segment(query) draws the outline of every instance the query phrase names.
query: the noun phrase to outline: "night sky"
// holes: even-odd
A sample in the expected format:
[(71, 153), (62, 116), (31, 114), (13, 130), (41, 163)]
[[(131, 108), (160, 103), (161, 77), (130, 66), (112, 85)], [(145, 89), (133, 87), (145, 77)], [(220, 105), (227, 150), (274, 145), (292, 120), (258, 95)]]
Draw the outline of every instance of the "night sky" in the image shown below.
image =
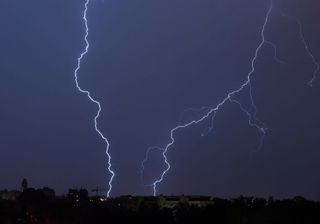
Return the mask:
[[(112, 167), (116, 174), (113, 184), (112, 196), (127, 194), (140, 195), (152, 195), (152, 188), (145, 186), (158, 178), (165, 167), (160, 152), (152, 153), (146, 167), (142, 184), (140, 180), (140, 166), (148, 147), (156, 145), (163, 147), (170, 141), (170, 130), (177, 125), (199, 117), (201, 113), (184, 112), (187, 108), (215, 107), (231, 90), (239, 88), (246, 78), (255, 49), (261, 40), (260, 33), (269, 4), (269, 0), (160, 0), (91, 0), (88, 12), (90, 50), (83, 61), (78, 80), (82, 87), (91, 91), (92, 95), (101, 102), (102, 110), (98, 125), (110, 142), (110, 152), (112, 156)], [(280, 15), (281, 11), (300, 20), (303, 26), (303, 34), (313, 55), (320, 60), (320, 2), (316, 0), (274, 0), (274, 8), (265, 32), (266, 38), (277, 46), (277, 57), (285, 63), (278, 63), (274, 58), (274, 49), (269, 45), (264, 45), (260, 51), (252, 81), (254, 97), (258, 110), (257, 115), (269, 128), (263, 147), (256, 152), (259, 142), (259, 132), (248, 125), (248, 119), (236, 104), (227, 103), (217, 114), (213, 131), (204, 137), (200, 136), (210, 125), (210, 118), (198, 125), (176, 132), (176, 143), (167, 154), (172, 167), (158, 189), (158, 193), (169, 194), (203, 194), (222, 197), (231, 197), (240, 195), (271, 196), (282, 198), (299, 195), (320, 201), (320, 73), (312, 88), (308, 84), (315, 67), (300, 38), (298, 23)], [(93, 121), (97, 107), (75, 88), (73, 72), (76, 66), (76, 60), (84, 47), (83, 0), (0, 0), (0, 7), (0, 81), (0, 189), (19, 189), (23, 177), (28, 179), (30, 186), (37, 187), (49, 186), (56, 189), (58, 194), (66, 193), (69, 187), (106, 188), (110, 177), (107, 168), (106, 146), (94, 130)], [(244, 105), (248, 105), (248, 90), (237, 96)]]

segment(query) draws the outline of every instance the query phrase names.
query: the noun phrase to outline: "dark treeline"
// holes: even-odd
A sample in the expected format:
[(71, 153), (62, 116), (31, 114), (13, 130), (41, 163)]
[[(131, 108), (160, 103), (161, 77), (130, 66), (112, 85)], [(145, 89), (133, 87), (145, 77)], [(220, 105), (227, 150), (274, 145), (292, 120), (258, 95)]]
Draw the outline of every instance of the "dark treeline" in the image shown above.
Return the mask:
[[(64, 197), (49, 197), (40, 190), (30, 189), (26, 189), (14, 200), (0, 200), (0, 224), (32, 223), (47, 224), (117, 223), (159, 223), (163, 224), (172, 223), (215, 223), (220, 224), (224, 223), (237, 224), (267, 224), (272, 223), (287, 224), (320, 223), (320, 203), (307, 200), (301, 197), (296, 197), (292, 199), (282, 200), (266, 199), (250, 197), (242, 197), (227, 200), (225, 199), (214, 198), (195, 204), (181, 200), (181, 197), (174, 197), (179, 199), (175, 202), (173, 197), (134, 197), (128, 196), (110, 199), (106, 199), (98, 196), (89, 198), (87, 190), (70, 190), (68, 195)], [(168, 199), (162, 203), (158, 203), (163, 199)], [(186, 198), (189, 196), (181, 196)]]

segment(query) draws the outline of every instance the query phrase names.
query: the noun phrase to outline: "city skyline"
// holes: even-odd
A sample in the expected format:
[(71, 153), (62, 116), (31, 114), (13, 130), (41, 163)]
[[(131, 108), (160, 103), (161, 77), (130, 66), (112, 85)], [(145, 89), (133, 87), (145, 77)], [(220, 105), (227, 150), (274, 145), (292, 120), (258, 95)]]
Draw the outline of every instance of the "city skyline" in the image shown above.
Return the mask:
[[(318, 59), (320, 55), (320, 33), (316, 22), (319, 16), (320, 4), (313, 0), (302, 1), (297, 0), (229, 1), (157, 1), (137, 0), (110, 1), (70, 0), (45, 1), (33, 0), (24, 3), (17, 0), (4, 0), (0, 4), (2, 34), (0, 40), (3, 49), (0, 64), (0, 101), (2, 105), (0, 113), (0, 148), (1, 155), (0, 189), (14, 189), (26, 177), (35, 187), (50, 186), (60, 194), (75, 186), (91, 189), (98, 186), (114, 197), (122, 195), (206, 195), (227, 198), (243, 195), (252, 195), (259, 197), (289, 198), (300, 195), (309, 199), (320, 200), (320, 179), (318, 174), (320, 154), (319, 130), (320, 126), (320, 79)], [(82, 93), (89, 94), (89, 99)]]

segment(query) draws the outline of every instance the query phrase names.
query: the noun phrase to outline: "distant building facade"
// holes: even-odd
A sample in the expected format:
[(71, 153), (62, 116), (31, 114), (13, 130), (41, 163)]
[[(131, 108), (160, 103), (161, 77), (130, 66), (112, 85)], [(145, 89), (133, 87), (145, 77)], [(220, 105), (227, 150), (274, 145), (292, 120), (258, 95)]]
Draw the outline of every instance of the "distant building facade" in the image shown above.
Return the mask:
[(45, 187), (39, 190), (46, 196), (44, 197), (46, 197), (50, 200), (54, 200), (56, 196), (55, 193), (54, 189), (48, 188), (50, 187)]
[(14, 201), (18, 199), (21, 194), (21, 192), (16, 190), (9, 191), (5, 190), (1, 191), (0, 192), (0, 199), (3, 200), (7, 200)]
[(162, 208), (169, 208), (171, 209), (177, 206), (189, 206), (204, 207), (209, 205), (212, 204), (212, 201), (210, 197), (206, 196), (184, 196), (186, 195), (178, 196), (162, 196), (162, 195), (158, 197), (158, 205)]
[(72, 202), (74, 205), (75, 206), (79, 206), (81, 202), (82, 203), (87, 202), (89, 200), (88, 191), (85, 189), (69, 189), (68, 195), (67, 196), (68, 200)]
[(112, 200), (112, 203), (110, 200), (109, 202), (117, 205), (126, 209), (137, 211), (144, 208), (150, 208), (154, 207), (171, 209), (180, 206), (189, 206), (204, 207), (214, 203), (213, 202), (210, 197), (204, 196), (162, 196), (155, 197), (151, 196), (132, 196), (123, 196)]

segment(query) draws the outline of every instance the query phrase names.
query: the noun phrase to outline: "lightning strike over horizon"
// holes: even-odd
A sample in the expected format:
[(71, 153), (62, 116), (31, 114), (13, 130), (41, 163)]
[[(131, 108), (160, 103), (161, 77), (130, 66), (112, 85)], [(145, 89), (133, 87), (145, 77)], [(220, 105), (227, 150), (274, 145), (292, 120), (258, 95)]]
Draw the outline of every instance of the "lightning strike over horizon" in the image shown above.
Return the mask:
[(93, 98), (88, 90), (85, 90), (80, 87), (78, 80), (78, 71), (80, 70), (81, 66), (82, 59), (85, 57), (89, 50), (90, 44), (88, 40), (89, 33), (89, 29), (87, 17), (88, 6), (90, 2), (90, 0), (86, 0), (84, 6), (85, 8), (83, 12), (83, 16), (82, 18), (84, 22), (85, 28), (85, 33), (84, 40), (86, 44), (84, 49), (80, 55), (77, 59), (77, 66), (74, 72), (75, 81), (77, 89), (82, 93), (86, 94), (89, 100), (95, 104), (97, 105), (98, 109), (96, 114), (94, 118), (94, 124), (95, 130), (106, 144), (106, 152), (108, 159), (108, 170), (111, 175), (110, 179), (108, 183), (109, 184), (109, 188), (107, 192), (107, 197), (110, 197), (110, 195), (112, 188), (112, 182), (115, 175), (114, 171), (111, 168), (111, 156), (109, 152), (109, 150), (110, 144), (108, 140), (102, 133), (99, 129), (98, 126), (98, 119), (100, 116), (101, 110), (102, 110), (100, 102)]
[[(276, 52), (276, 46), (265, 38), (265, 30), (268, 23), (270, 15), (273, 9), (273, 0), (270, 0), (270, 4), (265, 17), (261, 32), (260, 31), (261, 40), (254, 53), (254, 56), (251, 61), (251, 69), (247, 75), (246, 79), (238, 89), (230, 91), (224, 99), (214, 107), (212, 108), (199, 119), (195, 119), (187, 123), (174, 127), (170, 132), (170, 138), (171, 140), (163, 149), (160, 147), (152, 147), (147, 150), (146, 157), (142, 163), (141, 169), (142, 174), (144, 170), (144, 165), (148, 158), (149, 153), (153, 149), (161, 149), (162, 151), (162, 156), (166, 165), (166, 169), (162, 173), (159, 178), (154, 181), (151, 185), (153, 188), (153, 195), (156, 196), (157, 194), (157, 187), (163, 180), (168, 171), (170, 170), (171, 166), (166, 155), (171, 146), (175, 143), (174, 135), (176, 131), (183, 129), (190, 126), (198, 124), (210, 117), (211, 117), (211, 127), (209, 128), (210, 132), (212, 129), (213, 121), (215, 117), (217, 112), (228, 102), (234, 103), (238, 105), (241, 111), (247, 115), (248, 119), (249, 126), (253, 127), (257, 129), (260, 135), (260, 143), (258, 147), (258, 151), (262, 147), (264, 139), (266, 135), (267, 129), (264, 123), (259, 120), (256, 116), (257, 112), (252, 93), (251, 78), (255, 71), (255, 64), (261, 49), (265, 44), (271, 45), (275, 51), (275, 55), (274, 57), (277, 61)], [(232, 97), (241, 92), (248, 87), (249, 97), (251, 105), (249, 109), (247, 109), (237, 100)]]

